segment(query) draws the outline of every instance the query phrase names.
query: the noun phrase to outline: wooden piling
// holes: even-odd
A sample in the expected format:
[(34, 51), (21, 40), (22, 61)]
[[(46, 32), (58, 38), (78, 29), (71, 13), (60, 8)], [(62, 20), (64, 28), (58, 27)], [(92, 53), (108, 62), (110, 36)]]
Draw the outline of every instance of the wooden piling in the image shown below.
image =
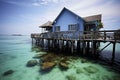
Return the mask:
[(86, 43), (87, 42), (83, 41), (83, 47), (82, 45), (83, 49), (83, 57), (86, 53)]
[(80, 54), (80, 40), (78, 40), (77, 43), (77, 53)]
[(33, 43), (33, 37), (32, 39), (32, 45)]
[(73, 55), (74, 49), (74, 41), (71, 41), (71, 52)]
[(50, 39), (46, 40), (48, 41), (47, 45), (49, 45), (47, 47), (49, 51), (50, 49)]
[(67, 39), (66, 44), (66, 52), (69, 52), (69, 41)]
[(88, 56), (89, 54), (90, 46), (90, 42), (88, 40), (87, 43), (87, 52), (86, 50), (87, 54)]
[(115, 48), (116, 44), (117, 43), (113, 42), (113, 48), (112, 57), (111, 61), (113, 62), (111, 64), (113, 65), (114, 64), (115, 54)]
[(94, 41), (93, 44), (93, 55), (95, 58), (96, 54), (96, 49), (97, 51), (96, 45), (96, 41)]

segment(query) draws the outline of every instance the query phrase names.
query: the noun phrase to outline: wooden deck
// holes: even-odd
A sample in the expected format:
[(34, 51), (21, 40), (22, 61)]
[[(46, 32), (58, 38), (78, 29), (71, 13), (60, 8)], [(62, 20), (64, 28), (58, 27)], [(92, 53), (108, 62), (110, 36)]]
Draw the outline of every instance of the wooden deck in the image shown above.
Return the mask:
[(49, 39), (54, 40), (52, 39), (63, 40), (67, 40), (65, 41), (69, 40), (73, 40), (72, 41), (76, 40), (91, 41), (92, 40), (93, 41), (108, 42), (113, 42), (120, 43), (120, 30), (109, 30), (105, 31), (83, 31), (85, 32), (81, 31), (68, 31), (54, 32), (50, 32), (38, 34), (31, 34), (31, 38), (38, 39)]
[[(47, 48), (48, 50), (59, 51), (70, 53), (78, 53), (78, 54), (86, 56), (87, 55), (95, 57), (99, 55), (101, 51), (105, 49), (105, 48), (111, 44), (113, 44), (112, 58), (111, 59), (112, 64), (113, 64), (115, 57), (115, 51), (116, 43), (120, 43), (120, 30), (108, 30), (106, 31), (69, 31), (53, 32), (49, 32), (38, 34), (31, 34), (32, 42), (32, 44), (34, 39), (36, 44), (36, 45), (41, 46), (43, 48)], [(99, 50), (100, 42), (109, 42), (103, 49)]]

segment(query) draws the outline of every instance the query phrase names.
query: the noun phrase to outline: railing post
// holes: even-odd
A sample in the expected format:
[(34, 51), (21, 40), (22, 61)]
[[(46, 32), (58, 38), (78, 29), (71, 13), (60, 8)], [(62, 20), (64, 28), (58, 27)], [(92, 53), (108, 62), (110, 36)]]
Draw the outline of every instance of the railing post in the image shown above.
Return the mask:
[(106, 31), (104, 31), (104, 42), (106, 39)]

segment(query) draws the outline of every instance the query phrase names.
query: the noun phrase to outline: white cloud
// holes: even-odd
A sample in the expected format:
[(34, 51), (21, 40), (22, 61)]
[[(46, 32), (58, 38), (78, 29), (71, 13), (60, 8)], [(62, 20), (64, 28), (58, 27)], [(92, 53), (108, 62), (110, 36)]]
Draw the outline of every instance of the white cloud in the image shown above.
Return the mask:
[(36, 2), (31, 4), (34, 6), (40, 6), (40, 4)]
[(46, 5), (50, 3), (58, 3), (58, 0), (37, 0), (33, 2), (32, 5), (35, 6)]

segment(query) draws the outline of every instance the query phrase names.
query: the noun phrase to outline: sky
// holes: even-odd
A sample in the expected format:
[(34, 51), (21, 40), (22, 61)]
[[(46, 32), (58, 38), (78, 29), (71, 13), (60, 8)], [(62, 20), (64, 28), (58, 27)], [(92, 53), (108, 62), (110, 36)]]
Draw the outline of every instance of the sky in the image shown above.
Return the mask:
[(41, 33), (41, 29), (37, 26), (39, 26), (43, 24), (48, 21), (53, 21), (64, 7), (65, 7), (72, 11), (78, 15), (82, 17), (84, 17), (98, 14), (102, 14), (102, 18), (103, 28), (100, 30), (113, 30), (120, 29), (120, 0), (0, 0), (0, 34), (28, 34), (28, 35), (32, 33)]

